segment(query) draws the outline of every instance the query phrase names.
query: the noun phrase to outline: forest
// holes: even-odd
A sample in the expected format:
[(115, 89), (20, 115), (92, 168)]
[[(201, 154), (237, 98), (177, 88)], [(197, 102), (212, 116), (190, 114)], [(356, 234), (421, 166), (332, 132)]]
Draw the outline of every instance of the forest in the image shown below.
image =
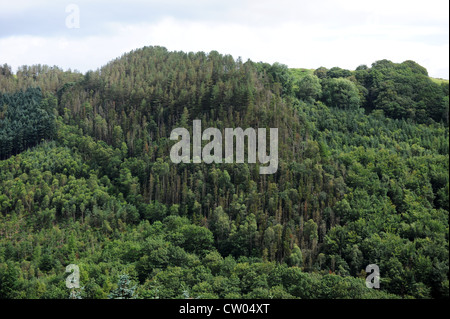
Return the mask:
[[(83, 73), (44, 65), (20, 66), (15, 73), (7, 63), (0, 66), (0, 299), (208, 298), (262, 299), (449, 299), (449, 82), (432, 79), (425, 68), (411, 60), (400, 63), (382, 60), (350, 70), (340, 68), (292, 69), (283, 64), (247, 61), (214, 51), (209, 53), (168, 51), (165, 47), (149, 46), (128, 52), (96, 70)], [(259, 163), (173, 163), (170, 159), (171, 131), (180, 126), (192, 132), (192, 120), (201, 120), (202, 127), (227, 128), (278, 128), (278, 170), (272, 175), (259, 174)], [(380, 272), (380, 289), (366, 288), (366, 265), (378, 264)], [(80, 288), (66, 288), (66, 265), (76, 264), (80, 271)]]

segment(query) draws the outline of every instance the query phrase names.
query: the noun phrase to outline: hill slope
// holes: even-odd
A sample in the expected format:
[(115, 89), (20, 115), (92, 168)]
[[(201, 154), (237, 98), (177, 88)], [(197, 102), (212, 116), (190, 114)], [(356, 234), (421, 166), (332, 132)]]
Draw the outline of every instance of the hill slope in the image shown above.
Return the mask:
[[(169, 52), (162, 47), (146, 47), (128, 53), (97, 70), (81, 75), (43, 66), (25, 68), (14, 76), (5, 71), (0, 72), (0, 91), (9, 97), (19, 90), (39, 85), (45, 95), (43, 107), (51, 107), (55, 114), (55, 135), (30, 137), (34, 146), (44, 138), (53, 140), (1, 161), (0, 214), (0, 296), (10, 298), (40, 298), (67, 297), (70, 293), (64, 285), (64, 266), (72, 262), (80, 266), (83, 298), (106, 298), (114, 288), (120, 273), (128, 273), (137, 284), (139, 296), (173, 298), (189, 295), (194, 297), (313, 298), (448, 297), (448, 84), (434, 84), (423, 68), (412, 61), (396, 64), (386, 60), (375, 62), (371, 67), (361, 66), (354, 71), (322, 68), (300, 75), (281, 64), (244, 62), (216, 53)], [(169, 138), (172, 128), (183, 127), (192, 132), (193, 119), (201, 119), (202, 127), (227, 128), (279, 128), (279, 165), (275, 175), (259, 175), (258, 164), (173, 164), (169, 156), (173, 142)], [(377, 263), (381, 274), (381, 291), (366, 289), (364, 281), (366, 267)], [(20, 107), (8, 104), (1, 115), (2, 120), (9, 118), (8, 108)]]

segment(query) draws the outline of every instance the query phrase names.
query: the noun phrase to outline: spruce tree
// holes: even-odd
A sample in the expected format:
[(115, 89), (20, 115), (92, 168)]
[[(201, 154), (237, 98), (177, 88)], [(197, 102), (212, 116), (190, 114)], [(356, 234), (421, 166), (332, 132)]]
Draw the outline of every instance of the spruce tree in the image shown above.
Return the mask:
[(119, 277), (118, 283), (118, 287), (111, 292), (108, 297), (110, 299), (133, 299), (135, 298), (134, 294), (136, 289), (136, 285), (131, 287), (131, 282), (128, 275), (124, 274)]

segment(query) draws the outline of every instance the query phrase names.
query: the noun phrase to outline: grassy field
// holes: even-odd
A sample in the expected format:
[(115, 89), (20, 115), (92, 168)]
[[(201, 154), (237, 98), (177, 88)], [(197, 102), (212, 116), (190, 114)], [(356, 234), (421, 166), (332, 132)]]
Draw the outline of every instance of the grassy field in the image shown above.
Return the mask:
[(314, 69), (295, 68), (290, 68), (290, 70), (293, 76), (298, 79), (300, 80), (301, 79), (305, 76), (309, 74), (313, 74), (314, 73)]
[(445, 83), (449, 83), (449, 80), (445, 79), (437, 78), (432, 78), (430, 77), (432, 80), (433, 81), (438, 84)]

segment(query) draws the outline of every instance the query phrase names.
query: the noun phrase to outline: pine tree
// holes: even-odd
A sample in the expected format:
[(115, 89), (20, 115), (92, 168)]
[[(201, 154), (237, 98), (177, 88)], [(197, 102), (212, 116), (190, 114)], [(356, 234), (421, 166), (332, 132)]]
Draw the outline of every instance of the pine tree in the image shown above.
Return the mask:
[(130, 288), (131, 282), (128, 275), (124, 274), (119, 277), (118, 283), (118, 287), (111, 292), (108, 297), (110, 299), (133, 299), (137, 297), (135, 295), (134, 297), (135, 291), (137, 286), (136, 285), (131, 287)]

